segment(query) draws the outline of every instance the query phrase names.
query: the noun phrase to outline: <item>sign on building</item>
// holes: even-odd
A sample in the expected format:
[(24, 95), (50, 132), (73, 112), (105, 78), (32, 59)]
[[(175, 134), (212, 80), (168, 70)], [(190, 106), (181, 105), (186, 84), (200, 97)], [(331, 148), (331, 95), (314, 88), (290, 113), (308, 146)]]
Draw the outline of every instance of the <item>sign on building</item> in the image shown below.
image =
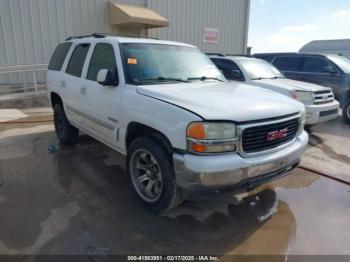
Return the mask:
[(204, 27), (203, 38), (203, 42), (206, 43), (217, 44), (219, 40), (219, 29), (215, 28)]

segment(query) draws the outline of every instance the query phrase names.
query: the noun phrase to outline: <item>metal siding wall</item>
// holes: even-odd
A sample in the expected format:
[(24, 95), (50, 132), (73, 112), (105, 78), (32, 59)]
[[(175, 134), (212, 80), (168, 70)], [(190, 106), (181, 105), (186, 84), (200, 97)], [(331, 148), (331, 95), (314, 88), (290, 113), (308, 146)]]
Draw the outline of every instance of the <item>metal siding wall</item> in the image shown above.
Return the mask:
[[(88, 34), (95, 32), (111, 32), (108, 21), (106, 4), (108, 0), (0, 0), (0, 65), (8, 65), (38, 63), (48, 63), (50, 57), (57, 44), (68, 36)], [(149, 31), (149, 36), (165, 39), (190, 43), (198, 46), (203, 50), (209, 52), (240, 53), (245, 52), (247, 35), (245, 25), (247, 20), (249, 0), (120, 0), (116, 2), (147, 6), (169, 19), (170, 23), (170, 28), (154, 29)], [(219, 44), (203, 44), (203, 30), (206, 26), (220, 29)]]
[[(107, 9), (107, 0), (0, 0), (0, 65), (9, 65), (39, 63), (48, 63), (51, 55), (56, 45), (68, 36), (90, 34), (96, 32), (104, 32), (109, 33), (111, 29), (108, 24)], [(146, 0), (121, 0), (117, 2), (146, 6)]]
[[(157, 38), (178, 41), (194, 44), (206, 52), (219, 52), (226, 53), (241, 54), (246, 52), (247, 32), (247, 25), (249, 13), (249, 0), (171, 0), (148, 0), (148, 7), (156, 11), (170, 20), (170, 26), (166, 28), (153, 29), (149, 31), (149, 36)], [(219, 28), (219, 44), (213, 44), (203, 43), (203, 33), (204, 27)]]

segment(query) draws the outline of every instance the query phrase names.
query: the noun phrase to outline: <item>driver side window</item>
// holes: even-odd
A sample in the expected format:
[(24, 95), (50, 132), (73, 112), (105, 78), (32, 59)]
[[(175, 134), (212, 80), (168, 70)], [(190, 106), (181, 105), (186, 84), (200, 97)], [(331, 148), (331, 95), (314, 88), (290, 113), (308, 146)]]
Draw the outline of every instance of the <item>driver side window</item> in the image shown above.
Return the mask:
[(244, 78), (242, 73), (238, 66), (233, 61), (225, 59), (214, 59), (216, 58), (212, 59), (213, 63), (217, 66), (219, 70), (221, 70), (226, 79), (231, 80), (240, 81), (244, 81)]
[(93, 81), (97, 81), (97, 76), (98, 72), (102, 69), (107, 69), (116, 74), (117, 76), (116, 67), (116, 58), (114, 53), (113, 46), (107, 43), (98, 43), (95, 47), (93, 53), (91, 57), (87, 75), (86, 78)]

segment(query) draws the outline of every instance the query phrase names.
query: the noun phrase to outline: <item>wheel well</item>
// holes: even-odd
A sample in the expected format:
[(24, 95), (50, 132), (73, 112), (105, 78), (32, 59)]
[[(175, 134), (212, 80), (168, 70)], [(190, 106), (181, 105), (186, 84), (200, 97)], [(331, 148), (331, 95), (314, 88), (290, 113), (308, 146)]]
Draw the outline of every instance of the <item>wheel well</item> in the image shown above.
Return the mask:
[(154, 139), (161, 143), (166, 150), (170, 153), (172, 153), (173, 149), (171, 144), (168, 138), (163, 134), (157, 130), (155, 129), (140, 123), (136, 122), (133, 122), (128, 125), (126, 139), (126, 148), (128, 148), (133, 140), (137, 138), (142, 136), (145, 137), (149, 137)]
[(53, 109), (54, 107), (57, 103), (58, 103), (62, 105), (63, 104), (61, 99), (59, 95), (56, 93), (52, 92), (51, 95), (50, 100), (51, 98), (51, 105)]

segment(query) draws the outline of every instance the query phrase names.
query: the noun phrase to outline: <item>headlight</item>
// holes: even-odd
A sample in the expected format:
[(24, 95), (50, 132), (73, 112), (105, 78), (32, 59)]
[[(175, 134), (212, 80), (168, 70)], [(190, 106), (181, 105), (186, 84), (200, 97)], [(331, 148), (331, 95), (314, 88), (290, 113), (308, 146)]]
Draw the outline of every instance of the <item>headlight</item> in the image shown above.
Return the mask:
[(218, 153), (231, 152), (236, 150), (236, 128), (235, 124), (231, 123), (219, 122), (195, 122), (190, 124), (187, 128), (187, 147), (190, 152), (199, 153)]
[(298, 91), (291, 91), (291, 96), (295, 99), (306, 105), (310, 105), (314, 104), (314, 99), (313, 94), (312, 92)]

